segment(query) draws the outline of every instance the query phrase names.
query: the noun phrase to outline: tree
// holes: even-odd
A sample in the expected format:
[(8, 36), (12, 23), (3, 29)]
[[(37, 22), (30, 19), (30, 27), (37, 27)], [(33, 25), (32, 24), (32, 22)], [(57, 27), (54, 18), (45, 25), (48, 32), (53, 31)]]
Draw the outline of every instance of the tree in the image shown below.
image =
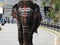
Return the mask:
[[(45, 6), (46, 6), (46, 3), (48, 3), (50, 7), (51, 5), (51, 8), (53, 4), (54, 6), (51, 10), (50, 8), (50, 12), (46, 13), (48, 14), (46, 15), (54, 20), (54, 22), (58, 22), (59, 17), (58, 19), (59, 15), (58, 14), (59, 11), (60, 14), (60, 0), (43, 0), (42, 5)], [(49, 2), (50, 2), (51, 3), (49, 3)], [(57, 16), (57, 15), (58, 15), (58, 16)]]

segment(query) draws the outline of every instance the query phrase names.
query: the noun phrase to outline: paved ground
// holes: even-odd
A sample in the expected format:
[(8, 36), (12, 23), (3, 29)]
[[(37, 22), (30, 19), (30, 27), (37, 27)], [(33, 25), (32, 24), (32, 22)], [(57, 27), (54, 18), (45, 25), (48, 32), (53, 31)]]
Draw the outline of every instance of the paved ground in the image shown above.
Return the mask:
[[(5, 24), (5, 26), (2, 26), (2, 30), (0, 32), (0, 45), (19, 45), (17, 38), (18, 40), (18, 35), (17, 37), (18, 34), (17, 29), (17, 25), (15, 24), (11, 25), (13, 24)], [(33, 38), (33, 44), (36, 45), (56, 45), (56, 35), (52, 33), (38, 28), (38, 33), (36, 33), (38, 34), (34, 33)]]

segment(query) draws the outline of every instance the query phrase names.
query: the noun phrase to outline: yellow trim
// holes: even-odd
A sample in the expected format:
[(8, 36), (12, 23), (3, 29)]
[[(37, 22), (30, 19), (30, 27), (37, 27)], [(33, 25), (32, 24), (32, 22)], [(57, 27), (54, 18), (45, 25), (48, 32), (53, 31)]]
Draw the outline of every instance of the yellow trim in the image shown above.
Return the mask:
[(55, 34), (58, 35), (60, 35), (60, 32), (55, 31), (54, 29), (51, 29), (41, 26), (40, 25), (39, 29), (45, 30)]

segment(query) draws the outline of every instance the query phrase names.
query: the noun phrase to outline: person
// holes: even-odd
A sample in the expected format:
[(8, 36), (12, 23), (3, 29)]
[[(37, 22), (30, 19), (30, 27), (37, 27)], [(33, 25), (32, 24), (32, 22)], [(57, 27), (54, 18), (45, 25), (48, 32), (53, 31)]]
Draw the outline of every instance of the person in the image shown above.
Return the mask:
[(40, 23), (42, 19), (42, 18), (39, 7), (38, 5), (32, 2), (32, 0), (21, 0), (23, 1), (19, 1), (19, 3), (15, 4), (12, 9), (12, 16), (17, 19), (18, 31), (18, 40), (20, 44), (20, 45), (24, 45), (22, 44), (27, 45), (33, 45), (32, 41), (33, 37), (33, 33), (38, 31), (37, 30), (37, 29), (40, 24)]
[[(47, 13), (51, 12), (52, 8), (51, 6), (44, 6), (44, 13), (46, 17), (47, 18), (48, 18)], [(50, 15), (49, 14), (49, 16), (50, 16)]]

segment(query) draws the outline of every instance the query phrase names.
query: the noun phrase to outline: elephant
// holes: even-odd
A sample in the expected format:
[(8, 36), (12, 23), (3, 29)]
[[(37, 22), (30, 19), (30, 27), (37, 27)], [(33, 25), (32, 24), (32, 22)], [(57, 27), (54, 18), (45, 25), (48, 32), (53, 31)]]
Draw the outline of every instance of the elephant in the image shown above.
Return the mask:
[(42, 19), (42, 15), (41, 15), (39, 6), (35, 3), (34, 3), (31, 1), (20, 1), (12, 7), (12, 15), (15, 19), (16, 17), (17, 22), (18, 32), (18, 40), (20, 45), (33, 45), (32, 38), (33, 40), (33, 33), (36, 32), (37, 34), (37, 29), (39, 26)]

